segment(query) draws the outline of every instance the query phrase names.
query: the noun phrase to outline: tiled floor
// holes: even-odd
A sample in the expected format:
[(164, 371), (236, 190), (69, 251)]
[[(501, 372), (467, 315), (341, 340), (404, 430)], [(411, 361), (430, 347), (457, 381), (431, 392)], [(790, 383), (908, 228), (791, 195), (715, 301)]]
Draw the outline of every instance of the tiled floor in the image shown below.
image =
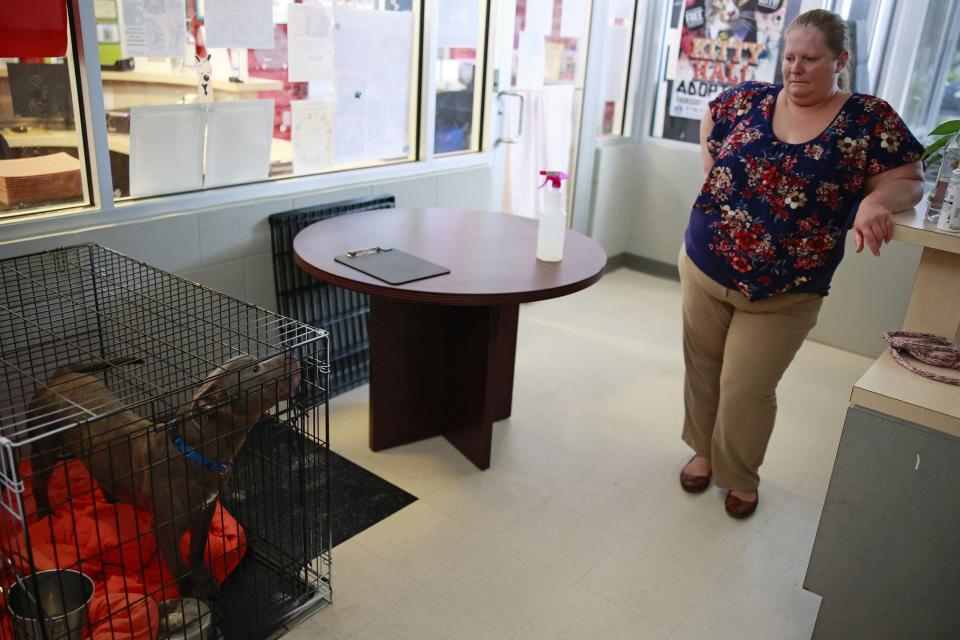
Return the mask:
[(755, 516), (743, 522), (726, 517), (719, 488), (695, 497), (680, 490), (676, 473), (691, 454), (680, 440), (682, 367), (678, 283), (620, 269), (580, 294), (521, 307), (513, 417), (495, 426), (492, 467), (480, 473), (441, 438), (374, 454), (367, 447), (367, 387), (334, 399), (331, 409), (331, 448), (421, 499), (333, 550), (335, 602), (288, 633), (290, 639), (542, 639), (569, 638), (680, 640), (809, 639), (820, 599), (800, 588), (836, 450), (850, 388), (871, 360), (808, 341), (780, 386), (778, 423), (762, 469), (761, 504)]

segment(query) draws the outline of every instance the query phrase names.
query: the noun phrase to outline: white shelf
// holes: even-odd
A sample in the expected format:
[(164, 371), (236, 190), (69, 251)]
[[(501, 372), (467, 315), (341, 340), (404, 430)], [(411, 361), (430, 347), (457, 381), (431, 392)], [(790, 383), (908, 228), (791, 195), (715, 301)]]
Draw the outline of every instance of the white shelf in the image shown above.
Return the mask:
[(952, 234), (937, 230), (935, 224), (925, 220), (926, 204), (925, 202), (913, 209), (894, 215), (895, 225), (893, 239), (910, 244), (918, 245), (953, 253), (960, 253), (960, 234)]
[[(860, 379), (853, 388), (851, 395), (851, 403), (927, 427), (960, 438), (960, 387), (927, 379), (909, 371), (896, 362), (888, 351), (881, 356)], [(918, 363), (918, 367), (937, 373), (957, 377), (960, 371), (936, 367)]]

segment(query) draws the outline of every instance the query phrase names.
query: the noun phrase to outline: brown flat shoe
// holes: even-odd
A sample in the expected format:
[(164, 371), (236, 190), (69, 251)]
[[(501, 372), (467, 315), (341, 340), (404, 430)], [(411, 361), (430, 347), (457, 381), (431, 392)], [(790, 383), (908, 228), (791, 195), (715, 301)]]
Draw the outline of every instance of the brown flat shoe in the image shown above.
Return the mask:
[(755, 512), (759, 501), (759, 497), (756, 501), (750, 502), (742, 500), (733, 495), (732, 491), (728, 491), (725, 500), (725, 509), (728, 515), (737, 519), (743, 519), (748, 517)]
[(701, 476), (683, 473), (681, 470), (680, 477), (680, 484), (684, 491), (691, 493), (702, 493), (709, 487), (712, 477), (712, 473), (706, 476)]

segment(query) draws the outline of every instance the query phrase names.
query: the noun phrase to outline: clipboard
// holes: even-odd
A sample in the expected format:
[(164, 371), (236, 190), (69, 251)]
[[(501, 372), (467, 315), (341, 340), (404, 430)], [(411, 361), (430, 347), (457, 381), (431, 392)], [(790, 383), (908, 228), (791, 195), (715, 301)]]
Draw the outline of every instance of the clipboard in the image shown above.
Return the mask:
[(436, 264), (396, 249), (376, 247), (374, 248), (348, 252), (344, 255), (336, 256), (335, 261), (357, 270), (392, 285), (403, 284), (450, 273), (450, 269)]

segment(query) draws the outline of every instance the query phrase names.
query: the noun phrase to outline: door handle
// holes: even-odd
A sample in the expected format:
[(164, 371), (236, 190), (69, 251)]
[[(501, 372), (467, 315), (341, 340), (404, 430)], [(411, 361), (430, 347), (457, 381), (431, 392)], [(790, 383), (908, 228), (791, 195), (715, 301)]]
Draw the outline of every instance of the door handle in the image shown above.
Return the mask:
[(523, 132), (523, 115), (525, 100), (524, 96), (520, 93), (511, 91), (502, 91), (497, 94), (498, 98), (514, 98), (519, 99), (520, 102), (518, 118), (518, 129), (515, 137), (509, 138), (499, 137), (494, 144), (506, 143), (504, 144), (513, 144), (519, 142)]

